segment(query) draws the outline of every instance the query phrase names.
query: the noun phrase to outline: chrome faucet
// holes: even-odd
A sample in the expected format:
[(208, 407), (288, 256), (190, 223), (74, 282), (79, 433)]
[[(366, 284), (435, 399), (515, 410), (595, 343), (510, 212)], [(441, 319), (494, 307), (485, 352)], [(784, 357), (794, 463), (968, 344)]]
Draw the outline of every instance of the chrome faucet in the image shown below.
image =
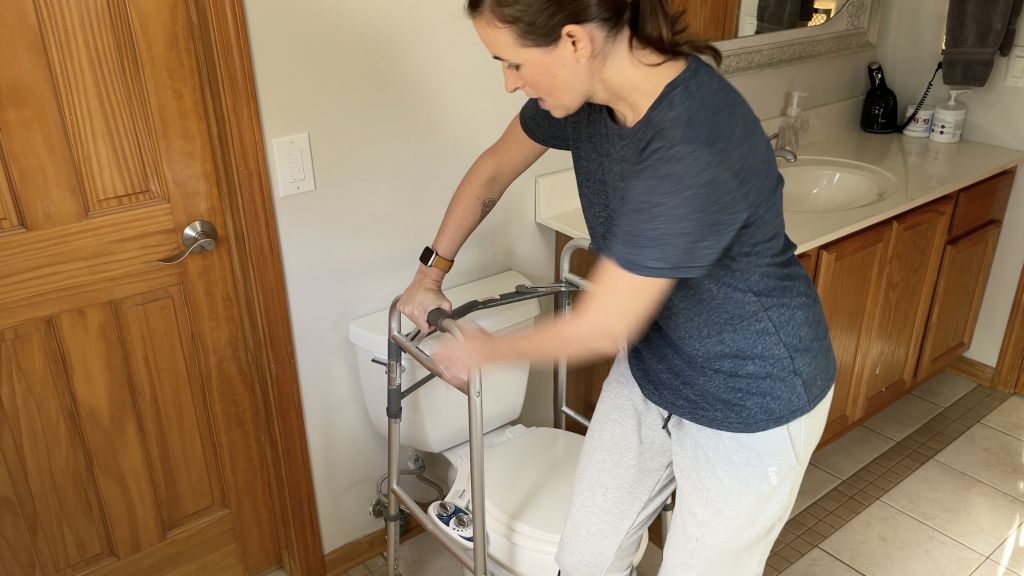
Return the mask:
[[(796, 162), (798, 158), (795, 152), (787, 148), (779, 147), (775, 147), (774, 156), (778, 159), (782, 159), (788, 163)], [(776, 132), (768, 136), (768, 141), (776, 141), (779, 139), (780, 133)]]

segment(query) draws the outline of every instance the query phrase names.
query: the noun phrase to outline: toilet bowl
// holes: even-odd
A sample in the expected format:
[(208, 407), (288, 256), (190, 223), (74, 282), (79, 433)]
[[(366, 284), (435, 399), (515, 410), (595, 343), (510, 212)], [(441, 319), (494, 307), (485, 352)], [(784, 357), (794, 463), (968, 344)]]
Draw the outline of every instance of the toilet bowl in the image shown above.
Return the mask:
[[(563, 525), (583, 439), (579, 434), (553, 428), (531, 428), (509, 424), (519, 417), (525, 397), (529, 366), (525, 364), (485, 367), (482, 372), (483, 394), (485, 501), (489, 573), (495, 576), (554, 576), (559, 572), (554, 560)], [(452, 466), (453, 484), (445, 500), (468, 509), (469, 495), (468, 413), (465, 395), (437, 378), (402, 400), (401, 445), (426, 452), (442, 453)], [(351, 322), (349, 336), (356, 349), (357, 362), (368, 414), (378, 432), (387, 437), (386, 396), (386, 369), (379, 363), (387, 359), (387, 309)], [(538, 301), (534, 300), (473, 312), (469, 317), (487, 331), (496, 332), (529, 327), (540, 312)], [(445, 291), (454, 304), (504, 293), (529, 282), (522, 275), (510, 271)], [(408, 387), (429, 373), (412, 359), (403, 360), (403, 387)], [(439, 337), (435, 335), (424, 340), (420, 347), (428, 353)], [(647, 541), (646, 532), (636, 562), (642, 557)], [(412, 330), (412, 323), (403, 318), (403, 330)], [(451, 537), (471, 548), (453, 532)]]

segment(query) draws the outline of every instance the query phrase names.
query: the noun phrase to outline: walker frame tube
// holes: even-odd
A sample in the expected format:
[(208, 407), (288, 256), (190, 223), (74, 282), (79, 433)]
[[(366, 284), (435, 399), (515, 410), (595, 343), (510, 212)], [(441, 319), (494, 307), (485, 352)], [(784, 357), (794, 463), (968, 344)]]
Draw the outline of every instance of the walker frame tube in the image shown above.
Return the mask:
[[(454, 539), (433, 522), (408, 493), (398, 485), (399, 476), (400, 428), (402, 413), (402, 353), (408, 354), (436, 377), (444, 378), (444, 370), (419, 348), (418, 341), (424, 336), (413, 330), (408, 336), (402, 333), (401, 318), (397, 305), (400, 297), (396, 297), (389, 310), (388, 373), (388, 505), (386, 514), (387, 576), (399, 576), (400, 504), (405, 506), (409, 512), (426, 531), (438, 539), (455, 558), (476, 576), (487, 576), (486, 526), (483, 451), (483, 416), (481, 370), (475, 369), (469, 376), (466, 390), (469, 416), (471, 496), (474, 536), (472, 560)], [(561, 255), (561, 283), (535, 287), (517, 286), (515, 291), (489, 299), (470, 302), (456, 309), (454, 314), (437, 308), (428, 315), (428, 323), (460, 340), (463, 336), (456, 322), (458, 317), (474, 311), (552, 295), (558, 295), (558, 313), (568, 315), (571, 309), (571, 293), (586, 287), (588, 281), (568, 271), (571, 254), (577, 250), (589, 248), (589, 240), (576, 239), (567, 244)], [(564, 359), (558, 362), (558, 382), (557, 395), (559, 404), (555, 413), (556, 426), (565, 429), (565, 415), (588, 426), (590, 421), (565, 405), (566, 363)]]

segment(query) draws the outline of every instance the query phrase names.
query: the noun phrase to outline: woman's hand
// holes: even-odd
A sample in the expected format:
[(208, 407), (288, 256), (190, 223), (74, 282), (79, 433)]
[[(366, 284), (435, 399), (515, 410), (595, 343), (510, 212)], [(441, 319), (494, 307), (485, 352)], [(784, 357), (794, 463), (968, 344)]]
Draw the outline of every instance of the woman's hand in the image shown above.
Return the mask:
[(437, 345), (431, 352), (431, 356), (447, 382), (459, 389), (465, 391), (470, 372), (489, 362), (497, 344), (496, 337), (471, 322), (459, 322), (458, 325), (463, 337), (462, 341), (449, 337), (445, 337), (444, 342)]
[(399, 311), (411, 320), (421, 332), (427, 333), (430, 329), (426, 320), (427, 314), (432, 310), (439, 307), (451, 311), (452, 305), (449, 299), (442, 294), (441, 287), (441, 280), (444, 276), (433, 269), (428, 269), (421, 266), (401, 297), (398, 305)]

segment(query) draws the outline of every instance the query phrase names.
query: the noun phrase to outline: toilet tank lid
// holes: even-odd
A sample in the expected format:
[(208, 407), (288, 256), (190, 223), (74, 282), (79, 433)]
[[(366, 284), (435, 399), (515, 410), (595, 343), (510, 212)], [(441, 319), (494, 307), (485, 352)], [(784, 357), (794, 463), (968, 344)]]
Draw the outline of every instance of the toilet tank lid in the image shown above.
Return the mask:
[[(509, 271), (452, 288), (445, 288), (444, 293), (452, 302), (455, 307), (468, 301), (496, 295), (514, 290), (517, 285), (530, 283), (525, 276), (515, 271)], [(504, 329), (535, 317), (540, 313), (540, 305), (536, 299), (478, 311), (467, 316), (486, 330), (492, 332)], [(386, 309), (352, 321), (349, 326), (349, 338), (355, 345), (369, 350), (374, 354), (384, 357), (387, 353), (388, 310)], [(402, 328), (406, 333), (415, 327), (410, 320), (403, 315)]]

